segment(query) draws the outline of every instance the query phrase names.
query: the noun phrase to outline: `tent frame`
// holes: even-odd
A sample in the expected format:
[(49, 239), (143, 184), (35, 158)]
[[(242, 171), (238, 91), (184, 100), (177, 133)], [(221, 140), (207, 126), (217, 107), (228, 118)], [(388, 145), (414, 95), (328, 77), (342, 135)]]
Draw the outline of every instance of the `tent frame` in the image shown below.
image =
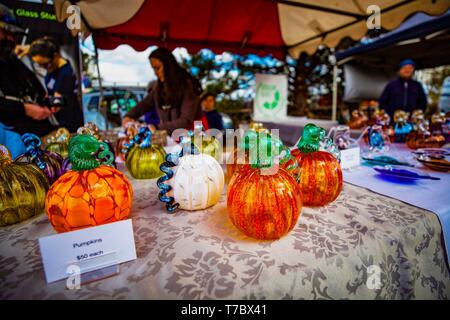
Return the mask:
[[(356, 19), (356, 20), (340, 26), (336, 28), (326, 31), (299, 42), (289, 45), (288, 48), (292, 48), (309, 42), (316, 39), (320, 38), (324, 38), (329, 34), (343, 29), (353, 25), (362, 21), (363, 20), (367, 19), (367, 15), (361, 15), (361, 16)], [(405, 0), (403, 1), (395, 4), (385, 9), (380, 11), (380, 14), (386, 13), (399, 7), (415, 1), (416, 0)], [(319, 6), (316, 10), (327, 11), (325, 8), (321, 8)], [(302, 4), (298, 3), (300, 7), (304, 7), (304, 4)]]

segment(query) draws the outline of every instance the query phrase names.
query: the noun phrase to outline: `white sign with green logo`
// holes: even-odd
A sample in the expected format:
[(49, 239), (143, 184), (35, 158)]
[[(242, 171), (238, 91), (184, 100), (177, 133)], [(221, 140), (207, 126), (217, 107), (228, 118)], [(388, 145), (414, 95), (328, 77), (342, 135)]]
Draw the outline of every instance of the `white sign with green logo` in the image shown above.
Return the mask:
[(273, 120), (277, 120), (284, 119), (287, 114), (287, 91), (288, 81), (286, 75), (278, 75), (256, 74), (256, 87), (254, 107), (254, 114), (253, 119), (257, 121), (264, 121), (273, 122)]

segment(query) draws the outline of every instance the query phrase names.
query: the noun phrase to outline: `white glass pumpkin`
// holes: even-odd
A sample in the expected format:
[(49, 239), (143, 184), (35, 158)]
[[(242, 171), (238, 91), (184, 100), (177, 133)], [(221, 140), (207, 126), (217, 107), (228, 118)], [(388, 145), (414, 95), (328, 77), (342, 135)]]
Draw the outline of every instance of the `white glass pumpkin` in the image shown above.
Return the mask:
[(181, 157), (177, 166), (173, 168), (174, 176), (166, 183), (173, 188), (167, 195), (174, 197), (175, 202), (180, 204), (178, 208), (191, 211), (204, 209), (216, 204), (221, 196), (224, 186), (224, 176), (222, 168), (218, 162), (211, 156), (204, 154), (192, 154)]

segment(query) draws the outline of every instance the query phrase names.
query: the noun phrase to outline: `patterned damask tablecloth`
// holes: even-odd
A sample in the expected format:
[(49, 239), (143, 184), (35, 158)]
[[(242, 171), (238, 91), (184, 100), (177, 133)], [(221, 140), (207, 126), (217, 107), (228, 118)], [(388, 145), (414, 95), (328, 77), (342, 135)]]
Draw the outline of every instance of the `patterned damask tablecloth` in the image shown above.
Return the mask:
[[(303, 208), (298, 224), (290, 234), (277, 241), (259, 242), (244, 236), (228, 221), (225, 192), (217, 205), (204, 211), (167, 214), (158, 200), (155, 180), (140, 181), (132, 180), (134, 191), (133, 223), (138, 259), (121, 265), (119, 275), (82, 286), (79, 290), (67, 290), (65, 280), (46, 285), (37, 238), (55, 233), (44, 214), (21, 224), (0, 229), (0, 299), (207, 299), (303, 299), (448, 299), (450, 295), (450, 276), (444, 253), (440, 225), (436, 216), (432, 213), (345, 183), (343, 192), (335, 202), (323, 208)], [(368, 270), (376, 270), (379, 266), (381, 284), (378, 290), (375, 282), (367, 286)]]

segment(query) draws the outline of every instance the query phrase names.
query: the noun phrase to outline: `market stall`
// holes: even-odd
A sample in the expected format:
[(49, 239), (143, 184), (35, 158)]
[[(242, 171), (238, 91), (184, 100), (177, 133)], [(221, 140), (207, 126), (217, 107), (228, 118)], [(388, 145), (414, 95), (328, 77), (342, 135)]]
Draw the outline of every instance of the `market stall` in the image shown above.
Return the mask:
[[(0, 145), (0, 299), (43, 299), (450, 299), (450, 273), (446, 242), (450, 234), (450, 209), (446, 195), (450, 190), (450, 151), (442, 147), (450, 138), (448, 118), (438, 113), (430, 124), (418, 113), (411, 119), (399, 113), (395, 128), (376, 124), (367, 127), (357, 140), (352, 138), (348, 127), (326, 127), (327, 123), (311, 123), (305, 119), (301, 132), (285, 128), (286, 139), (280, 139), (267, 129), (283, 129), (279, 123), (254, 123), (236, 143), (236, 149), (223, 149), (219, 138), (210, 139), (199, 123), (173, 140), (137, 121), (131, 121), (118, 131), (101, 132), (90, 122), (71, 135), (63, 128), (41, 139), (31, 133), (21, 136), (27, 152), (13, 160), (7, 148)], [(239, 42), (242, 52), (273, 49), (275, 54), (287, 49), (280, 37), (248, 36), (243, 43), (236, 35), (224, 42), (208, 35), (224, 35), (214, 28), (215, 12), (224, 12), (232, 2), (216, 1), (214, 9), (205, 3), (204, 9), (212, 10), (194, 17), (210, 17), (207, 37), (188, 41), (174, 37), (182, 26), (164, 24), (166, 16), (156, 19), (158, 30), (137, 27), (152, 15), (165, 13), (173, 1), (161, 3), (161, 12), (149, 1), (134, 0), (121, 18), (101, 22), (103, 1), (80, 1), (86, 27), (93, 33), (98, 46), (115, 46), (122, 42), (148, 46), (150, 42), (172, 46), (187, 44), (233, 49)], [(312, 49), (319, 42), (332, 43), (343, 35), (342, 31), (356, 32), (364, 22), (355, 1), (340, 8), (301, 1), (261, 1), (243, 3), (253, 10), (266, 8), (261, 14), (275, 15), (269, 9), (276, 5), (288, 16), (280, 27), (299, 18), (286, 13), (288, 8), (297, 13), (313, 11), (322, 13), (309, 21), (338, 21), (340, 26), (330, 25), (318, 35), (308, 35), (291, 43), (291, 51)], [(425, 5), (433, 15), (448, 9), (448, 3), (440, 1), (389, 1), (383, 8), (388, 16), (399, 11), (398, 20)], [(184, 21), (184, 12), (193, 4), (187, 0), (185, 6), (175, 7), (173, 21)], [(151, 35), (122, 35), (133, 30), (162, 32), (162, 37)], [(265, 30), (250, 14), (247, 18), (255, 32)], [(329, 14), (346, 16), (340, 20), (327, 19)], [(261, 43), (257, 39), (276, 39), (273, 44)], [(65, 8), (69, 3), (56, 1), (56, 8)], [(113, 229), (125, 222), (131, 229)], [(387, 28), (399, 25), (388, 19)], [(242, 152), (244, 163), (236, 161)], [(114, 0), (118, 12), (122, 5)], [(413, 192), (422, 194), (414, 199)]]

